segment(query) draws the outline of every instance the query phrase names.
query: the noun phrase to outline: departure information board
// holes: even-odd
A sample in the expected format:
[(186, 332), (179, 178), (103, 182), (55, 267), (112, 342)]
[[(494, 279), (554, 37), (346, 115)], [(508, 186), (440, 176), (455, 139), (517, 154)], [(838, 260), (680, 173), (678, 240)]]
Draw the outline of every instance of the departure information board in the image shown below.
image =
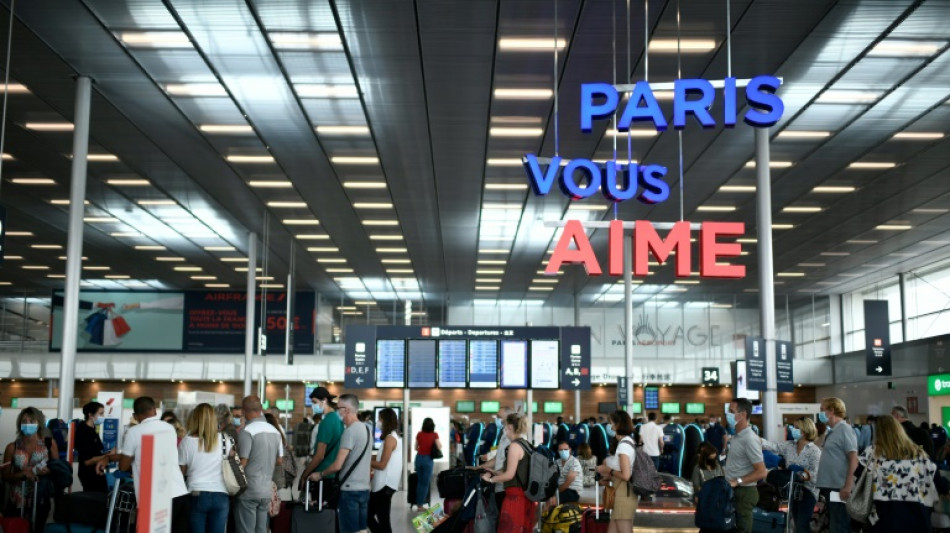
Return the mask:
[(409, 388), (434, 388), (436, 385), (436, 340), (408, 340), (408, 363), (407, 367)]
[(465, 388), (467, 384), (467, 342), (464, 340), (440, 340), (438, 346), (438, 366), (439, 370), (438, 381), (439, 387), (444, 388)]
[(531, 389), (559, 389), (559, 370), (560, 350), (558, 341), (544, 340), (533, 340), (531, 343), (531, 357), (530, 361), (531, 381)]
[(528, 373), (527, 364), (527, 343), (524, 341), (501, 341), (500, 388), (518, 388), (522, 389), (527, 388), (528, 382), (527, 377)]
[(479, 340), (472, 340), (469, 344), (469, 386), (473, 388), (496, 388), (498, 384), (498, 345), (497, 341)]
[(406, 366), (406, 349), (404, 340), (378, 340), (377, 344), (376, 363), (377, 367), (376, 380), (376, 386), (382, 388), (406, 388), (406, 382), (405, 370)]
[(644, 392), (644, 403), (646, 409), (659, 409), (659, 389), (656, 387), (645, 387)]

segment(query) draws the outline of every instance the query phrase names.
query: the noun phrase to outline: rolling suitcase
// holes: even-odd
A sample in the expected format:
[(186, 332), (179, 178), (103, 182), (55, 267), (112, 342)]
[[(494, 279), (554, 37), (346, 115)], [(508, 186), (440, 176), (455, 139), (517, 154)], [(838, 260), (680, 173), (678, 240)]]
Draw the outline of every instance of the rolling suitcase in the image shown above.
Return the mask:
[(317, 510), (311, 510), (310, 505), (310, 483), (305, 483), (305, 497), (303, 506), (297, 506), (293, 507), (291, 519), (291, 531), (294, 533), (301, 533), (317, 531), (332, 532), (337, 530), (337, 521), (336, 512), (331, 509), (323, 509), (323, 479), (319, 482)]
[(780, 533), (785, 531), (786, 519), (786, 513), (777, 511), (767, 511), (759, 507), (753, 507), (753, 525), (752, 529), (753, 533)]
[(436, 482), (437, 487), (440, 497), (446, 499), (462, 499), (470, 477), (477, 476), (477, 472), (468, 470), (463, 467), (443, 471), (438, 474)]
[(600, 508), (599, 500), (601, 489), (600, 485), (595, 485), (594, 489), (595, 495), (595, 506), (584, 511), (581, 523), (581, 533), (607, 533), (610, 521), (610, 513)]
[(105, 531), (110, 532), (121, 532), (123, 521), (125, 525), (124, 531), (129, 532), (133, 529), (137, 506), (130, 472), (118, 471), (114, 472), (115, 482), (110, 496)]
[(61, 530), (66, 532), (65, 525), (68, 524), (74, 533), (79, 533), (83, 529), (77, 529), (78, 526), (88, 526), (95, 530), (104, 530), (108, 521), (109, 507), (109, 494), (104, 492), (76, 492), (64, 495), (56, 499), (53, 516), (55, 523), (65, 527)]

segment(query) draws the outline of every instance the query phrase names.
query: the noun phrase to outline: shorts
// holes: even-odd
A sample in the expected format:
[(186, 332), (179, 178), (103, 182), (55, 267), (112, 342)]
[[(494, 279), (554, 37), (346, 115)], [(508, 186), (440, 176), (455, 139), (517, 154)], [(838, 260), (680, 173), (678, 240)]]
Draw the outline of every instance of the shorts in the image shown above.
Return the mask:
[(611, 520), (633, 520), (638, 506), (639, 498), (629, 487), (627, 482), (615, 482), (616, 490), (614, 504), (611, 514)]

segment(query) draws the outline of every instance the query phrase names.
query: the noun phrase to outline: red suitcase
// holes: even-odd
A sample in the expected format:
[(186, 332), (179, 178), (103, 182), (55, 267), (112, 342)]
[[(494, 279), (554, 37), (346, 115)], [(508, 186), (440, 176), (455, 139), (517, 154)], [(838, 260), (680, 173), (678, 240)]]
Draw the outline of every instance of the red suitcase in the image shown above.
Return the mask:
[(281, 502), (280, 511), (276, 516), (270, 519), (270, 529), (272, 533), (292, 533), (293, 502)]
[(5, 518), (0, 518), (0, 529), (5, 533), (30, 533), (30, 524), (28, 520), (24, 518)]

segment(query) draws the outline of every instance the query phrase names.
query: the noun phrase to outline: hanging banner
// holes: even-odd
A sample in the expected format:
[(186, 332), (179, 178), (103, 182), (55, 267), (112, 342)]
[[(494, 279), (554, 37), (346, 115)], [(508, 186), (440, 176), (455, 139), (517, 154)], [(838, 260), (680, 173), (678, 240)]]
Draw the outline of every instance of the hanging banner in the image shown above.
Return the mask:
[(627, 377), (617, 377), (617, 402), (620, 408), (621, 409), (626, 410), (628, 405), (627, 382)]
[(747, 385), (748, 390), (765, 391), (767, 387), (767, 369), (765, 353), (765, 344), (763, 337), (746, 336)]
[(99, 392), (96, 400), (104, 406), (102, 430), (101, 438), (104, 450), (108, 451), (118, 449), (120, 444), (119, 430), (121, 426), (121, 421), (123, 408), (124, 396), (124, 392)]
[(794, 387), (793, 367), (794, 349), (793, 344), (789, 341), (775, 340), (776, 358), (776, 380), (778, 392), (794, 392)]
[(884, 300), (864, 300), (865, 335), (866, 371), (867, 376), (892, 376), (891, 357), (891, 348), (889, 334), (888, 302)]

